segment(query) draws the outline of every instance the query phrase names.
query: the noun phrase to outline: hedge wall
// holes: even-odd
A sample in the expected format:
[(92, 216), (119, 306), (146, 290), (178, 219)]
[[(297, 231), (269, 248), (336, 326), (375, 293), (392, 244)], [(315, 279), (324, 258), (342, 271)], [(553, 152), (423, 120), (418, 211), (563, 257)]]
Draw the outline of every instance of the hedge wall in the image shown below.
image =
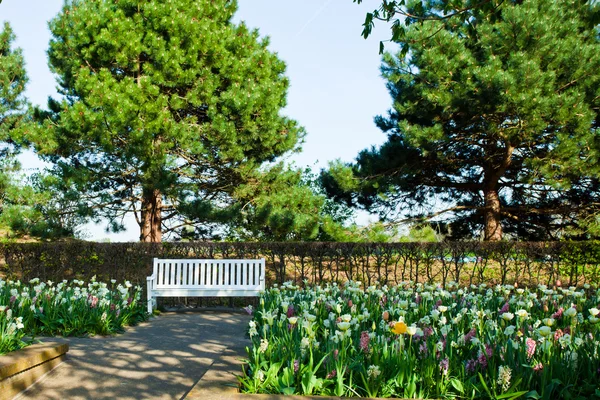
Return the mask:
[(152, 258), (265, 258), (267, 262), (267, 284), (281, 283), (287, 280), (315, 283), (330, 281), (342, 282), (350, 279), (359, 280), (368, 285), (377, 283), (392, 284), (407, 280), (447, 283), (452, 280), (464, 284), (493, 283), (532, 285), (541, 283), (551, 285), (559, 280), (565, 285), (600, 283), (600, 242), (499, 242), (385, 243), (223, 243), (201, 242), (179, 243), (120, 243), (63, 242), (55, 243), (0, 244), (0, 275), (10, 279), (28, 280), (35, 277), (45, 280), (81, 279), (85, 281), (95, 275), (100, 279), (129, 280), (136, 284), (145, 285), (145, 278), (151, 274)]

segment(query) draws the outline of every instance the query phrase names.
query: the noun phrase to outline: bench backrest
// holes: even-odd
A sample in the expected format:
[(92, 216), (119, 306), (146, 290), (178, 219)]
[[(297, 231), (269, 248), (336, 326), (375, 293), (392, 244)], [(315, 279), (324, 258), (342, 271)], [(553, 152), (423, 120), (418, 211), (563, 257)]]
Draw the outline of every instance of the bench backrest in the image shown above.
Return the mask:
[(223, 288), (264, 289), (265, 275), (265, 260), (226, 259), (222, 260), (196, 259), (161, 259), (155, 258), (153, 264), (154, 288), (158, 289), (179, 288)]

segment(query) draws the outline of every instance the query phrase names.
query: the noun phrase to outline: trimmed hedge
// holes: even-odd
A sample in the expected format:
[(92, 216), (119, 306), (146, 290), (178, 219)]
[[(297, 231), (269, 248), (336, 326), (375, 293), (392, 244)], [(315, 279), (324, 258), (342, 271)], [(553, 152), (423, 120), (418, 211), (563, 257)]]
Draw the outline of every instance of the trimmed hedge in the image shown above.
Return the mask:
[(145, 278), (151, 274), (152, 258), (265, 258), (267, 262), (267, 284), (281, 283), (287, 280), (314, 282), (360, 280), (369, 286), (376, 283), (392, 285), (407, 280), (445, 283), (452, 280), (465, 284), (492, 283), (516, 283), (526, 285), (544, 284), (553, 285), (558, 279), (565, 285), (600, 282), (600, 242), (452, 242), (430, 243), (251, 243), (197, 242), (175, 243), (99, 243), (77, 242), (0, 244), (0, 276), (11, 279), (29, 280), (36, 277), (45, 280), (81, 279), (87, 281), (94, 276), (105, 281), (109, 279), (126, 280), (145, 286)]

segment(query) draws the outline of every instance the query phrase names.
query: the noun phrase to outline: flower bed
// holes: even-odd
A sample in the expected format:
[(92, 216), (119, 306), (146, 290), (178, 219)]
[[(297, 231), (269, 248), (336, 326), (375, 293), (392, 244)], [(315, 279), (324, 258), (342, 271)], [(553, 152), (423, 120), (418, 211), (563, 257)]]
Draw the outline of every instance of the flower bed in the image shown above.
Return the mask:
[(522, 289), (509, 286), (459, 288), (453, 283), (444, 288), (408, 283), (393, 287), (360, 289), (360, 284), (350, 282), (345, 287), (331, 286), (301, 289), (290, 284), (268, 290), (262, 296), (248, 329), (253, 343), (241, 382), (242, 392), (351, 396), (421, 398), (589, 398), (600, 397), (600, 357), (599, 290), (588, 285), (582, 288), (552, 289), (543, 286), (533, 289)]
[(141, 287), (134, 287), (128, 282), (117, 284), (114, 280), (109, 284), (98, 282), (94, 279), (87, 285), (77, 279), (71, 282), (63, 281), (57, 284), (50, 281), (44, 282), (34, 279), (27, 283), (0, 280), (0, 355), (19, 349), (27, 345), (23, 338), (40, 335), (51, 336), (59, 335), (66, 336), (77, 336), (98, 334), (108, 335), (123, 331), (124, 326), (132, 325), (147, 319), (145, 304), (140, 303)]

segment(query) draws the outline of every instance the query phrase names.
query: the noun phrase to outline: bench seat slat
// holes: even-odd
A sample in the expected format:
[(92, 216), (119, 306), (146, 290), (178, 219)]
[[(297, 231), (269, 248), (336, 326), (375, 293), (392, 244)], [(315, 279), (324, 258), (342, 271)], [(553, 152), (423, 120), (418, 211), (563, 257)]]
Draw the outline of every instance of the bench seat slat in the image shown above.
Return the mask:
[(167, 290), (157, 289), (153, 291), (154, 297), (248, 297), (257, 296), (257, 291), (261, 289), (253, 289), (249, 288), (245, 289), (219, 288), (214, 288), (202, 290), (194, 289), (185, 289), (169, 289)]

